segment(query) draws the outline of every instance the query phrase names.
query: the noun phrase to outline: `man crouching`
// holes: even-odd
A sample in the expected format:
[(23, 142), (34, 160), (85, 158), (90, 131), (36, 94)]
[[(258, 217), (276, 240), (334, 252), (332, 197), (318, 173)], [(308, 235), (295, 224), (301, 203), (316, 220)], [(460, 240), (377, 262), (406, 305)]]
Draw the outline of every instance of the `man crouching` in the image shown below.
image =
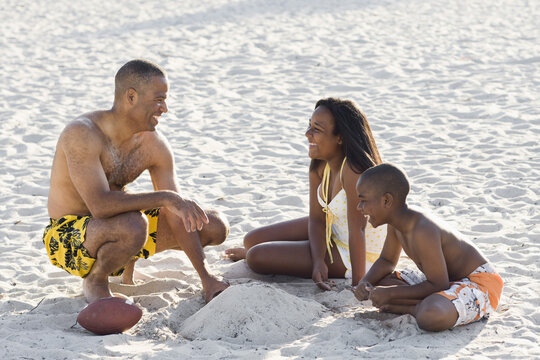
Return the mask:
[[(228, 223), (218, 211), (203, 211), (196, 202), (180, 196), (175, 176), (173, 153), (167, 141), (156, 129), (159, 117), (168, 111), (166, 103), (168, 83), (164, 70), (147, 60), (132, 60), (121, 67), (116, 75), (114, 104), (111, 109), (84, 114), (68, 124), (59, 137), (52, 166), (48, 202), (49, 224), (45, 230), (43, 240), (52, 263), (74, 275), (82, 277), (84, 294), (88, 303), (111, 295), (108, 276), (123, 274), (123, 283), (133, 283), (133, 267), (137, 258), (147, 258), (155, 253), (170, 249), (184, 250), (200, 277), (206, 302), (228, 287), (228, 283), (219, 280), (208, 272), (203, 251), (204, 246), (221, 244), (228, 235)], [(127, 193), (124, 186), (133, 181), (145, 170), (149, 171), (154, 188), (154, 192), (140, 193)]]

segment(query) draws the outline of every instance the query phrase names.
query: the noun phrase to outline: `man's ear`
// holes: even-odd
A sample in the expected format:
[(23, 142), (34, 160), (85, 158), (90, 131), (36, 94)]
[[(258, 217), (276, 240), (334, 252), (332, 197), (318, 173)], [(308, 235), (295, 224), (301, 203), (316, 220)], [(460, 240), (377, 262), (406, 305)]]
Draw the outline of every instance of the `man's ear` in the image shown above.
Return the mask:
[(390, 193), (385, 193), (383, 196), (383, 203), (385, 208), (389, 208), (392, 206), (393, 202), (393, 195)]
[(126, 100), (130, 105), (134, 105), (136, 101), (138, 96), (137, 92), (134, 88), (130, 88), (126, 91), (125, 96)]

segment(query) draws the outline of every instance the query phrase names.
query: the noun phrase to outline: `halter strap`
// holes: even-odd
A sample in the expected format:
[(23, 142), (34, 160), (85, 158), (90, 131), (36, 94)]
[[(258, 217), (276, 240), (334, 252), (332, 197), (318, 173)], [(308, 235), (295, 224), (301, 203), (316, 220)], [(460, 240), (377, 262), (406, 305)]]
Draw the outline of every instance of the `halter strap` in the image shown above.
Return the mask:
[[(323, 210), (326, 214), (326, 245), (330, 259), (331, 263), (333, 263), (333, 258), (331, 250), (332, 244), (331, 238), (332, 232), (332, 226), (334, 219), (334, 215), (331, 211), (328, 206), (329, 190), (330, 168), (328, 162), (327, 162), (324, 170), (321, 184), (322, 190), (322, 198), (325, 203)], [(342, 178), (342, 172), (344, 165), (346, 161), (346, 156), (343, 160), (340, 170), (340, 182)]]

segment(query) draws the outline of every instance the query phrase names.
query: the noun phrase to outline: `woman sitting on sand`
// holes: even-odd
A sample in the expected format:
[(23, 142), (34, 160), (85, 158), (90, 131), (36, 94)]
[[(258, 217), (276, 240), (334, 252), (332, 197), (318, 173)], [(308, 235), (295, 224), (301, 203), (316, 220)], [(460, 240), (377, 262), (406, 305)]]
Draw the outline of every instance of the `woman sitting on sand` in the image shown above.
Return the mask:
[(361, 110), (352, 101), (329, 98), (317, 102), (305, 134), (309, 142), (309, 156), (312, 160), (309, 171), (310, 201), (310, 216), (267, 226), (250, 231), (244, 238), (244, 248), (234, 248), (226, 250), (226, 256), (234, 261), (245, 258), (249, 267), (256, 272), (266, 274), (278, 274), (312, 278), (320, 288), (330, 290), (330, 283), (327, 278), (352, 278), (352, 285), (356, 285), (379, 256), (386, 234), (386, 227), (373, 228), (356, 208), (358, 203), (356, 184), (361, 173), (370, 167), (382, 163), (368, 122)]

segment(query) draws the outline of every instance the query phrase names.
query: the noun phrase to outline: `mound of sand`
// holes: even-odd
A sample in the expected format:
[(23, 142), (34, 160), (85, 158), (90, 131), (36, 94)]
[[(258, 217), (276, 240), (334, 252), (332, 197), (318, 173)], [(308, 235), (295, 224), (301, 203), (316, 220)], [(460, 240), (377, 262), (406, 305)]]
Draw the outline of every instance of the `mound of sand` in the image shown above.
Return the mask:
[(312, 300), (303, 299), (292, 295), (271, 285), (265, 284), (250, 283), (230, 287), (204, 307), (185, 321), (180, 330), (180, 334), (189, 339), (199, 338), (217, 340), (224, 339), (231, 342), (240, 343), (250, 342), (256, 344), (268, 344), (292, 341), (299, 338), (308, 331), (311, 325), (322, 317), (325, 310), (324, 306)]

